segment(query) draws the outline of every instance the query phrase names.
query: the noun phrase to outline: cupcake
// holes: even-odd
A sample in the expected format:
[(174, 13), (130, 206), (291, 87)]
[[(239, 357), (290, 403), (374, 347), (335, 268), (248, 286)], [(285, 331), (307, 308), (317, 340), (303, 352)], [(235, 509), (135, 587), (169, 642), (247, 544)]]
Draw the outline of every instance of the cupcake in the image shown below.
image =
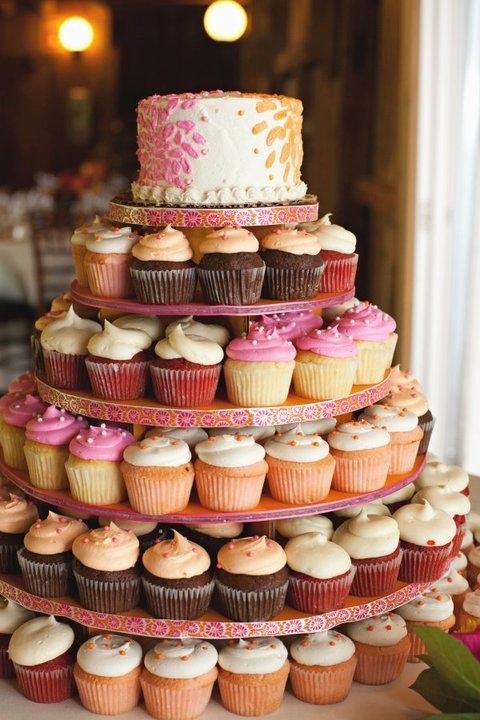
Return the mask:
[(218, 686), (222, 705), (230, 712), (240, 716), (258, 717), (270, 714), (278, 710), (282, 703), (290, 668), (287, 648), (280, 639), (273, 637), (261, 637), (257, 638), (232, 640), (220, 650), (218, 657)]
[(433, 589), (424, 592), (416, 598), (397, 608), (395, 612), (405, 620), (411, 646), (407, 662), (421, 662), (421, 656), (426, 654), (425, 646), (415, 631), (415, 626), (419, 625), (436, 628), (446, 633), (452, 629), (456, 622), (453, 601), (451, 596)]
[(196, 458), (194, 462), (195, 484), (199, 500), (203, 507), (222, 512), (231, 512), (248, 510), (256, 507), (260, 500), (268, 467), (265, 458), (265, 448), (254, 440), (252, 436), (227, 434), (210, 437), (195, 446)]
[(181, 440), (187, 443), (192, 456), (192, 461), (196, 457), (195, 452), (195, 446), (202, 441), (208, 439), (208, 433), (204, 428), (198, 427), (160, 427), (154, 426), (147, 429), (143, 438), (154, 437), (165, 437), (171, 440)]
[(244, 228), (236, 226), (226, 226), (208, 233), (200, 243), (199, 250), (201, 257), (198, 264), (197, 273), (200, 286), (205, 303), (212, 305), (231, 305), (236, 306), (253, 305), (260, 299), (265, 271), (265, 264), (259, 253), (259, 242), (253, 233)]
[(355, 646), (352, 640), (345, 635), (335, 630), (327, 630), (308, 634), (295, 638), (289, 647), (290, 663), (290, 683), (293, 695), (304, 702), (320, 705), (328, 705), (341, 702), (347, 697), (350, 691), (357, 662), (355, 652)]
[(155, 315), (127, 314), (123, 314), (110, 320), (114, 326), (121, 328), (141, 330), (149, 335), (152, 343), (157, 341), (163, 336), (163, 326), (164, 324), (162, 318)]
[(380, 426), (388, 431), (390, 438), (390, 457), (389, 474), (395, 475), (408, 473), (412, 470), (417, 456), (418, 450), (423, 433), (418, 423), (418, 418), (416, 414), (410, 411), (389, 406), (385, 404), (376, 404), (367, 406), (357, 419), (366, 421), (376, 426)]
[(84, 267), (90, 292), (97, 297), (118, 298), (126, 298), (133, 295), (133, 289), (130, 274), (130, 267), (132, 259), (131, 250), (138, 240), (138, 235), (129, 227), (112, 227), (101, 230), (92, 237), (86, 238), (86, 250), (84, 258)]
[(74, 657), (73, 645), (75, 638), (73, 629), (66, 623), (57, 621), (53, 615), (43, 615), (31, 619), (19, 626), (12, 634), (8, 648), (8, 652), (14, 667), (18, 688), (21, 694), (31, 701), (39, 703), (58, 703), (72, 696), (74, 689), (73, 673)]
[(88, 288), (88, 280), (84, 265), (84, 260), (86, 252), (86, 242), (87, 238), (94, 238), (95, 234), (108, 228), (102, 221), (98, 215), (92, 223), (85, 223), (75, 229), (72, 234), (71, 239), (71, 249), (75, 273), (79, 287), (82, 288)]
[(40, 342), (46, 379), (49, 384), (62, 389), (84, 389), (88, 387), (88, 377), (85, 365), (85, 360), (88, 354), (87, 345), (89, 340), (93, 335), (101, 330), (101, 325), (96, 321), (79, 317), (72, 305), (63, 316), (52, 320), (43, 329), (40, 336)]
[(383, 505), (387, 508), (390, 514), (392, 514), (402, 506), (409, 503), (416, 491), (415, 484), (412, 482), (386, 495), (382, 496), (381, 501)]
[(315, 236), (298, 228), (285, 227), (276, 229), (262, 237), (260, 244), (261, 256), (265, 263), (265, 276), (262, 291), (262, 297), (275, 300), (295, 301), (308, 299), (318, 295), (324, 264), (320, 254), (320, 246)]
[(310, 615), (317, 615), (342, 608), (349, 593), (355, 573), (355, 569), (351, 559), (346, 551), (339, 545), (329, 540), (321, 533), (308, 532), (297, 536), (291, 539), (286, 543), (285, 550), (290, 576), (290, 580), (287, 597), (288, 603), (297, 610)]
[(234, 538), (238, 538), (247, 533), (245, 524), (241, 522), (225, 522), (201, 523), (191, 523), (183, 526), (183, 532), (189, 539), (198, 544), (207, 551), (211, 559), (212, 563), (216, 563), (217, 554), (221, 547)]
[(335, 460), (335, 467), (332, 482), (332, 488), (346, 493), (366, 493), (383, 487), (387, 479), (390, 463), (390, 436), (387, 430), (364, 421), (352, 420), (337, 424), (336, 429), (329, 433), (327, 440), (330, 447), (330, 452)]
[(353, 384), (366, 385), (378, 383), (384, 379), (386, 371), (390, 368), (398, 337), (395, 331), (396, 323), (393, 318), (373, 304), (366, 302), (362, 302), (348, 309), (334, 325), (338, 328), (339, 332), (349, 335), (357, 345), (358, 351), (358, 363)]
[[(135, 520), (123, 518), (115, 518), (115, 524), (122, 530), (131, 531), (135, 534), (139, 541), (140, 557), (146, 549), (158, 542), (171, 536), (171, 531), (168, 526), (155, 521), (143, 520)], [(98, 525), (102, 527), (110, 524), (111, 518), (100, 516), (98, 519)]]
[(214, 400), (221, 372), (221, 365), (224, 355), (221, 345), (207, 337), (185, 334), (179, 323), (164, 339), (157, 342), (154, 347), (155, 358), (150, 365), (150, 373), (154, 397), (159, 402), (168, 406), (189, 407), (194, 407), (212, 404)]
[(16, 629), (28, 620), (35, 617), (35, 613), (25, 608), (12, 600), (0, 596), (0, 678), (14, 678), (15, 674), (13, 664), (8, 653), (8, 647), (11, 636)]
[(3, 439), (3, 419), (5, 411), (9, 405), (19, 400), (24, 398), (27, 393), (25, 393), (18, 391), (11, 391), (13, 392), (8, 392), (0, 397), (0, 447), (2, 447)]
[(277, 313), (270, 315), (262, 315), (260, 319), (256, 321), (259, 325), (263, 325), (266, 329), (275, 328), (280, 336), (284, 339), (294, 342), (297, 338), (307, 334), (314, 330), (322, 328), (323, 322), (322, 316), (318, 313), (308, 309), (293, 310)]
[(295, 394), (301, 397), (320, 401), (347, 396), (351, 392), (358, 362), (358, 348), (353, 339), (338, 330), (337, 326), (332, 326), (322, 330), (315, 330), (306, 335), (302, 335), (295, 340), (296, 352), (293, 376), (293, 383)]
[(19, 573), (17, 553), (23, 546), (23, 539), (31, 525), (38, 517), (38, 511), (36, 505), (27, 499), (11, 493), (1, 493), (0, 498), (0, 573)]
[(184, 441), (172, 439), (162, 436), (151, 436), (129, 445), (125, 448), (120, 468), (131, 507), (139, 513), (158, 516), (183, 511), (188, 504), (194, 480), (194, 474), (190, 449)]
[(345, 549), (349, 555), (356, 570), (350, 591), (352, 595), (364, 597), (386, 595), (394, 590), (398, 575), (401, 561), (400, 536), (396, 520), (392, 516), (376, 515), (370, 515), (364, 510), (353, 518), (346, 520), (335, 530), (332, 540)]
[(466, 556), (466, 561), (465, 574), (470, 586), (474, 589), (478, 583), (478, 577), (480, 574), (480, 545), (476, 545), (475, 547), (470, 550)]
[(389, 613), (350, 623), (345, 626), (345, 632), (354, 641), (356, 652), (357, 664), (354, 676), (354, 680), (359, 683), (369, 685), (381, 685), (390, 683), (400, 677), (405, 668), (411, 645), (404, 619), (395, 613)]
[(295, 363), (296, 350), (292, 342), (281, 338), (275, 328), (267, 330), (262, 327), (254, 327), (246, 334), (231, 340), (226, 349), (226, 359), (224, 365), (224, 376), (228, 401), (241, 407), (278, 405), (284, 403), (288, 396)]
[(29, 420), (26, 425), (24, 450), (29, 474), (30, 483), (35, 487), (50, 490), (58, 490), (68, 488), (68, 480), (65, 468), (65, 463), (69, 454), (69, 443), (80, 429), (88, 427), (88, 421), (83, 417), (74, 415), (51, 404), (43, 413)]
[(223, 348), (226, 346), (230, 338), (230, 333), (226, 326), (210, 322), (203, 322), (190, 315), (174, 319), (165, 326), (165, 336), (167, 337), (180, 325), (184, 335), (190, 336), (198, 336), (209, 340), (218, 344)]
[(29, 393), (35, 393), (37, 389), (37, 385), (36, 378), (34, 374), (31, 370), (27, 370), (20, 375), (9, 383), (7, 390), (9, 394), (16, 393), (26, 394)]
[(216, 588), (220, 611), (228, 618), (238, 622), (252, 622), (269, 620), (279, 614), (284, 608), (289, 579), (289, 573), (286, 563), (287, 558), (283, 549), (279, 544), (263, 535), (233, 539), (221, 547), (217, 555)]
[(452, 555), (453, 539), (456, 533), (456, 526), (452, 517), (443, 510), (434, 508), (425, 499), (417, 503), (410, 503), (398, 509), (393, 515), (399, 526), (402, 552), (402, 559), (399, 574), (399, 579), (405, 582), (424, 582), (433, 583), (441, 577), (447, 571)]
[(419, 425), (423, 432), (423, 436), (418, 449), (418, 454), (423, 454), (427, 453), (431, 437), (435, 423), (435, 419), (430, 410), (428, 400), (424, 393), (415, 386), (411, 387), (406, 385), (398, 388), (397, 386), (391, 386), (390, 390), (383, 400), (383, 402), (391, 406), (396, 407), (414, 412), (418, 418)]
[(205, 614), (209, 607), (214, 587), (214, 581), (210, 557), (205, 549), (185, 537), (177, 531), (173, 529), (173, 538), (158, 542), (145, 551), (142, 556), (143, 568), (141, 578), (146, 607), (149, 613), (157, 618), (186, 619), (195, 619)]
[(82, 644), (77, 651), (73, 674), (80, 701), (83, 707), (93, 713), (100, 715), (119, 715), (130, 711), (138, 705), (141, 693), (140, 676), (142, 669), (143, 653), (141, 645), (134, 639), (114, 634), (99, 634), (91, 637)]
[(69, 455), (66, 461), (65, 466), (71, 494), (74, 499), (83, 503), (94, 505), (108, 505), (126, 500), (127, 494), (122, 473), (120, 468), (125, 448), (136, 441), (133, 434), (118, 427), (109, 427), (102, 423), (99, 427), (92, 425), (82, 430), (69, 442)]
[(391, 514), (387, 506), (384, 505), (381, 498), (376, 498), (368, 502), (353, 505), (336, 510), (329, 514), (335, 529), (339, 527), (344, 521), (358, 516), (362, 513), (373, 515), (390, 516)]
[(89, 530), (75, 538), (72, 546), (73, 558), (73, 571), (81, 604), (86, 608), (101, 613), (117, 614), (137, 607), (140, 601), (141, 587), (140, 575), (136, 566), (139, 555), (139, 542), (133, 531), (120, 530), (112, 521), (110, 525)]
[(17, 553), (18, 561), (22, 576), (27, 592), (43, 597), (60, 597), (72, 594), (73, 589), (72, 560), (73, 562), (72, 547), (74, 539), (88, 530), (87, 525), (83, 521), (58, 514), (50, 510), (45, 520), (38, 518), (30, 527), (24, 538), (24, 546)]
[(93, 393), (96, 397), (112, 400), (133, 400), (144, 396), (146, 389), (150, 359), (149, 350), (152, 343), (150, 336), (142, 330), (134, 328), (124, 328), (118, 327), (105, 320), (103, 329), (91, 336), (87, 344), (88, 355), (85, 360), (86, 368)]
[(264, 446), (268, 440), (274, 436), (276, 431), (275, 426), (271, 425), (267, 425), (265, 426), (237, 426), (225, 427), (221, 426), (208, 429), (208, 436), (213, 437), (227, 434), (249, 436), (253, 437), (254, 441)]
[(216, 649), (210, 642), (191, 638), (165, 638), (157, 642), (146, 654), (140, 680), (146, 712), (157, 720), (194, 720), (206, 710), (218, 674), (217, 663), (218, 654)]
[(334, 531), (333, 521), (326, 515), (322, 514), (316, 514), (290, 518), (283, 518), (275, 520), (275, 538), (283, 547), (288, 540), (299, 535), (310, 532), (315, 532), (322, 533), (328, 541), (332, 538)]
[(326, 418), (319, 418), (314, 420), (304, 421), (300, 423), (295, 422), (276, 426), (276, 431), (281, 432), (286, 432), (299, 425), (301, 430), (307, 434), (316, 434), (327, 441), (328, 434), (334, 430), (338, 420), (334, 417), (328, 417)]
[(323, 307), (321, 312), (324, 326), (328, 326), (334, 324), (346, 311), (360, 303), (360, 299), (353, 297), (346, 301), (341, 303), (336, 303)]
[(427, 487), (440, 485), (450, 489), (450, 490), (462, 493), (468, 496), (470, 478), (468, 472), (460, 466), (450, 464), (437, 460), (427, 461), (422, 470), (414, 481), (415, 489), (419, 491)]
[(461, 492), (458, 492), (445, 485), (434, 485), (425, 487), (418, 491), (413, 497), (411, 502), (416, 503), (420, 502), (424, 500), (428, 501), (432, 507), (443, 510), (453, 518), (456, 526), (456, 532), (453, 541), (453, 545), (451, 553), (453, 557), (461, 549), (462, 543), (467, 527), (467, 517), (471, 509), (471, 503), (468, 497)]
[(130, 272), (134, 293), (139, 302), (146, 304), (163, 305), (187, 304), (193, 301), (196, 285), (196, 268), (193, 258), (193, 253), (186, 236), (183, 232), (168, 225), (161, 230), (141, 236), (131, 249), (132, 259), (130, 267)]
[(329, 493), (334, 470), (335, 462), (329, 451), (328, 443), (317, 435), (307, 435), (298, 427), (283, 433), (276, 433), (274, 437), (268, 440), (265, 445), (265, 458), (268, 466), (267, 475), (267, 481), (270, 492), (273, 498), (285, 503), (301, 505), (321, 502)]
[(49, 405), (41, 399), (39, 395), (33, 394), (26, 394), (28, 395), (18, 397), (14, 401), (7, 404), (3, 411), (2, 418), (0, 422), (0, 434), (4, 460), (7, 465), (16, 470), (27, 470), (27, 463), (24, 450), (26, 425), (29, 420), (43, 414)]
[(456, 632), (463, 633), (472, 633), (477, 631), (477, 629), (480, 625), (480, 588), (477, 588), (467, 593), (460, 609), (457, 614), (457, 620), (454, 629)]
[(449, 568), (448, 572), (433, 585), (430, 589), (433, 592), (445, 594), (449, 595), (452, 599), (454, 607), (454, 613), (457, 614), (461, 608), (467, 593), (471, 591), (471, 589), (467, 579), (454, 568)]

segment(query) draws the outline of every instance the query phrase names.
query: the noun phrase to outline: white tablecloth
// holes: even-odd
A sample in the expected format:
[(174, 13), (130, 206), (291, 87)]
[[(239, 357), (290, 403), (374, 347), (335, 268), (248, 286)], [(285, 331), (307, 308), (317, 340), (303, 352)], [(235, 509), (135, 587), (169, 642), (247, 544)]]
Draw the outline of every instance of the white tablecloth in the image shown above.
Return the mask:
[(26, 302), (35, 308), (38, 303), (38, 293), (35, 254), (32, 239), (28, 226), (15, 228), (15, 233), (0, 233), (0, 299), (13, 301)]

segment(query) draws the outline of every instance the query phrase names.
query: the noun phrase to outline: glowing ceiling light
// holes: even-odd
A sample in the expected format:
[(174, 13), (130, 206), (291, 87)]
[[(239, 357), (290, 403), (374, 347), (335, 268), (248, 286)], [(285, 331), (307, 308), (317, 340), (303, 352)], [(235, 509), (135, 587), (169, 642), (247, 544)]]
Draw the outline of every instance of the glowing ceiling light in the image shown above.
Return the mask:
[(234, 0), (215, 0), (207, 9), (204, 15), (204, 27), (207, 33), (213, 40), (230, 42), (238, 40), (246, 32), (248, 21), (248, 16), (243, 6)]
[(93, 41), (94, 35), (93, 27), (85, 18), (77, 16), (73, 16), (64, 20), (59, 27), (58, 36), (60, 43), (64, 49), (73, 52), (82, 52), (89, 48)]

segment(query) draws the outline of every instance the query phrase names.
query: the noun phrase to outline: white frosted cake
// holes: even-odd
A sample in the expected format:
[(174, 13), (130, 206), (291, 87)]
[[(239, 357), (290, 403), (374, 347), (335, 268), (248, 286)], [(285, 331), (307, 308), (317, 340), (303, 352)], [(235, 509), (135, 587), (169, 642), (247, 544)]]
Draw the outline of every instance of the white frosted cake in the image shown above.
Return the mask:
[(132, 183), (133, 200), (151, 204), (215, 206), (290, 202), (300, 200), (305, 196), (307, 189), (301, 178), (303, 147), (301, 134), (303, 104), (298, 99), (277, 95), (214, 91), (195, 94), (167, 95), (154, 95), (140, 101), (137, 108), (137, 156), (139, 163), (138, 179)]

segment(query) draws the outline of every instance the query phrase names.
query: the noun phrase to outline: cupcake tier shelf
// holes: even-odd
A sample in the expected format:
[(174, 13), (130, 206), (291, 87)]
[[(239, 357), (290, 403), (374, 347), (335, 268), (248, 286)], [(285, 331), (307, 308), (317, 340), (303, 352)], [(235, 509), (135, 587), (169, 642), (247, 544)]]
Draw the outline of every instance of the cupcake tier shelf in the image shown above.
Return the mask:
[(397, 584), (392, 592), (382, 597), (364, 598), (349, 596), (343, 608), (331, 611), (320, 615), (309, 616), (287, 607), (276, 617), (268, 621), (246, 622), (234, 622), (213, 611), (195, 620), (177, 620), (152, 618), (141, 608), (117, 615), (96, 612), (85, 609), (71, 598), (44, 598), (25, 592), (20, 577), (0, 575), (0, 594), (33, 611), (68, 618), (86, 627), (90, 627), (102, 632), (119, 632), (148, 637), (181, 637), (208, 638), (213, 640), (267, 636), (282, 636), (316, 632), (329, 629), (338, 625), (359, 620), (389, 612), (413, 599), (426, 590), (430, 584), (421, 583)]

